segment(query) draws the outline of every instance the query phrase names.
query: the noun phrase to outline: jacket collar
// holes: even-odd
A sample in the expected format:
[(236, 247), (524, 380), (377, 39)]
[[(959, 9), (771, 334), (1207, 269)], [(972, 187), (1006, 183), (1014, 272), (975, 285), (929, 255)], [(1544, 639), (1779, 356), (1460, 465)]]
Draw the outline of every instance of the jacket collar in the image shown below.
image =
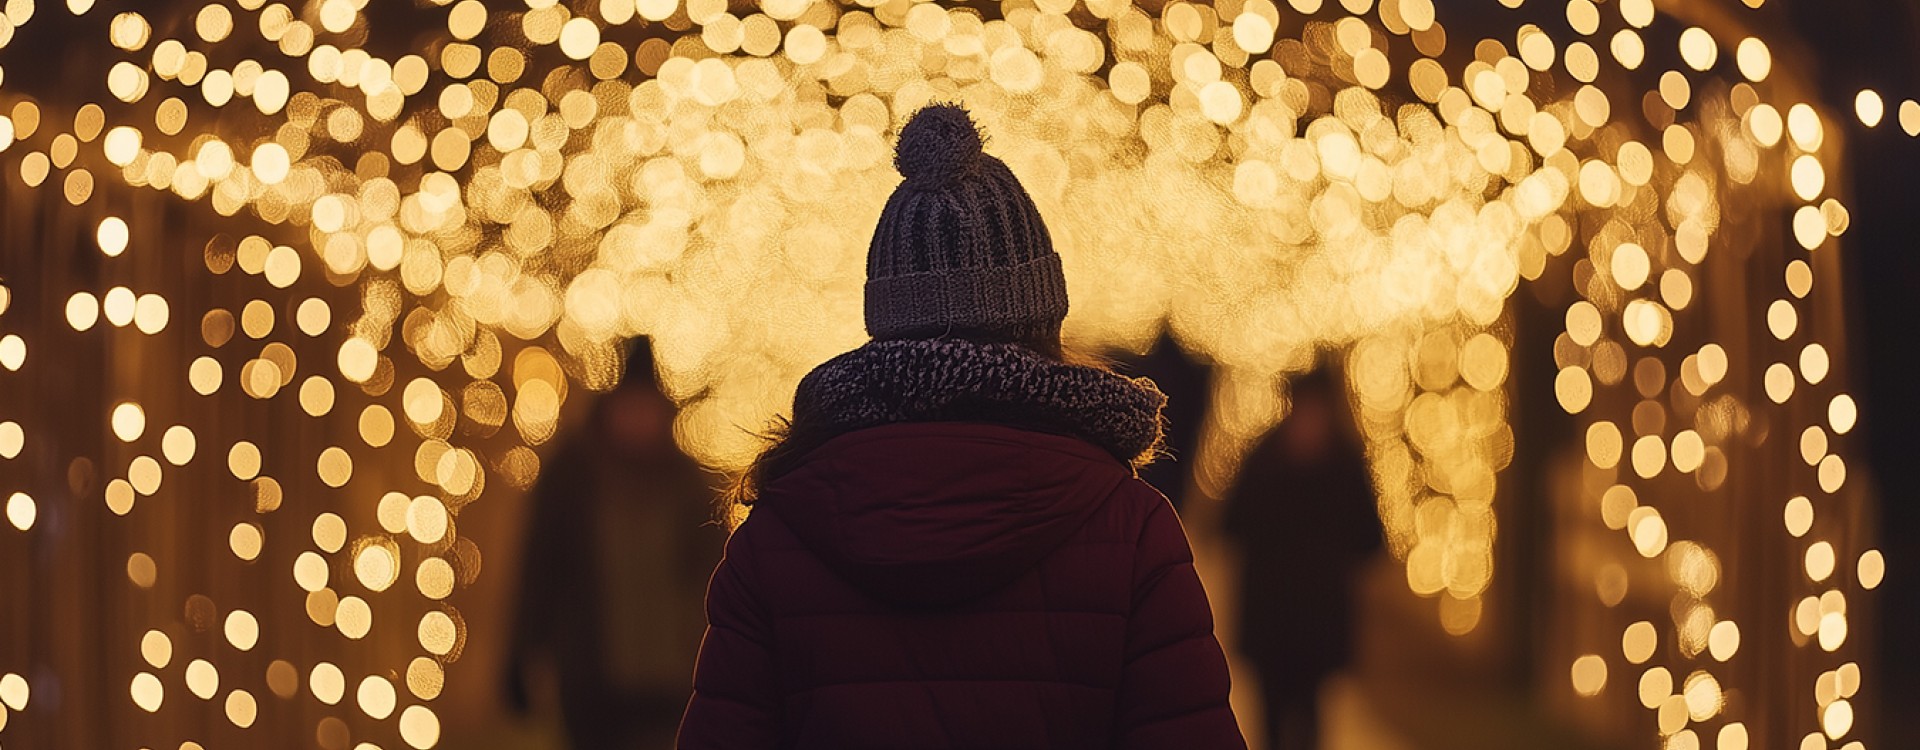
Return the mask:
[(1016, 344), (977, 343), (959, 339), (876, 340), (821, 364), (804, 378), (797, 389), (794, 410), (795, 431), (831, 435), (899, 423), (967, 421), (997, 423), (1036, 431), (1077, 437), (1136, 467), (1149, 463), (1160, 449), (1162, 434), (1161, 410), (1167, 398), (1147, 378), (1130, 378), (1092, 367), (1063, 363)]

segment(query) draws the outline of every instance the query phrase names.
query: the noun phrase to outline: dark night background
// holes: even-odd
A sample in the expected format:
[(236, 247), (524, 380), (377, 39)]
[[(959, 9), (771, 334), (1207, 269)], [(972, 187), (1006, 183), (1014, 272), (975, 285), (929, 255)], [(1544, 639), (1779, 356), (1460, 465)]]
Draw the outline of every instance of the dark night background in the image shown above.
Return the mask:
[(1888, 562), (1886, 581), (1878, 595), (1883, 618), (1879, 641), (1884, 668), (1874, 671), (1884, 683), (1888, 738), (1896, 742), (1920, 737), (1920, 718), (1902, 708), (1920, 704), (1920, 644), (1911, 634), (1920, 633), (1920, 512), (1913, 501), (1920, 488), (1914, 462), (1920, 443), (1914, 422), (1920, 419), (1920, 396), (1912, 383), (1920, 358), (1914, 346), (1920, 323), (1920, 258), (1915, 258), (1915, 233), (1920, 227), (1913, 181), (1920, 172), (1920, 142), (1899, 128), (1897, 104), (1916, 95), (1920, 4), (1895, 0), (1869, 2), (1800, 2), (1787, 5), (1794, 29), (1815, 51), (1815, 78), (1831, 112), (1852, 112), (1854, 93), (1872, 87), (1888, 101), (1888, 115), (1877, 128), (1865, 128), (1854, 118), (1846, 132), (1853, 222), (1844, 240), (1855, 324), (1851, 366), (1862, 406), (1862, 423), (1880, 501), (1880, 541)]

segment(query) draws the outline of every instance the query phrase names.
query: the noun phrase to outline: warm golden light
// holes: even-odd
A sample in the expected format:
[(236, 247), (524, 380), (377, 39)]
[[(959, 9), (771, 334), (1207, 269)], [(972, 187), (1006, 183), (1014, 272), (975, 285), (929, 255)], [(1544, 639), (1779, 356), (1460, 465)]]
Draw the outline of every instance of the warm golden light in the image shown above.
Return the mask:
[(324, 551), (330, 553), (337, 552), (345, 545), (346, 535), (345, 521), (337, 515), (329, 512), (318, 515), (312, 523), (312, 536), (314, 543)]
[(163, 669), (170, 663), (172, 655), (172, 646), (171, 641), (163, 632), (156, 630), (150, 630), (142, 636), (141, 651), (143, 657), (148, 664), (157, 669)]
[(252, 726), (258, 715), (258, 709), (257, 702), (250, 693), (244, 690), (234, 690), (228, 694), (225, 704), (225, 713), (229, 721), (236, 726), (244, 729)]
[(1817, 343), (1812, 343), (1803, 348), (1800, 357), (1800, 369), (1802, 377), (1808, 384), (1818, 384), (1824, 380), (1829, 370), (1830, 362), (1825, 347)]
[(77, 331), (85, 331), (91, 329), (96, 323), (100, 314), (100, 306), (98, 301), (91, 293), (83, 292), (77, 292), (69, 298), (65, 311), (68, 324)]
[(259, 626), (256, 618), (250, 613), (244, 610), (233, 610), (225, 620), (224, 632), (229, 643), (237, 650), (250, 651), (259, 640)]
[(1805, 463), (1811, 466), (1817, 466), (1828, 454), (1828, 440), (1825, 431), (1817, 426), (1811, 426), (1802, 431), (1799, 443), (1801, 457)]
[(1682, 32), (1679, 41), (1681, 56), (1688, 66), (1698, 71), (1705, 71), (1713, 67), (1718, 57), (1718, 46), (1710, 33), (1700, 27), (1691, 27)]
[(1858, 410), (1852, 397), (1847, 394), (1838, 394), (1829, 402), (1828, 411), (1828, 422), (1836, 434), (1845, 434), (1851, 431), (1857, 420)]
[(1715, 750), (1749, 750), (1749, 734), (1744, 724), (1737, 722), (1732, 722), (1722, 727), (1717, 736)]
[(1775, 363), (1767, 367), (1763, 377), (1764, 389), (1769, 399), (1776, 403), (1785, 403), (1793, 394), (1796, 384), (1792, 368), (1783, 363)]
[(335, 398), (335, 391), (331, 382), (321, 376), (308, 377), (299, 388), (299, 402), (303, 411), (311, 416), (318, 417), (328, 414), (334, 406)]
[(377, 720), (383, 720), (393, 713), (397, 699), (396, 692), (391, 682), (384, 677), (376, 676), (368, 676), (361, 681), (356, 692), (356, 701), (361, 710), (368, 716)]
[(128, 51), (135, 51), (144, 47), (150, 36), (151, 27), (142, 15), (136, 12), (123, 12), (115, 16), (109, 26), (109, 39), (115, 46)]
[(418, 750), (426, 750), (435, 746), (439, 742), (441, 729), (438, 717), (431, 709), (425, 706), (416, 705), (408, 707), (401, 713), (399, 725), (402, 738), (409, 746)]
[(1650, 559), (1657, 556), (1666, 549), (1668, 538), (1668, 530), (1664, 520), (1656, 509), (1646, 506), (1641, 506), (1632, 510), (1628, 515), (1627, 529), (1634, 546), (1641, 556)]
[(229, 546), (234, 555), (241, 560), (251, 561), (257, 559), (261, 552), (264, 543), (264, 539), (260, 527), (252, 524), (243, 523), (233, 526), (229, 535)]
[(10, 334), (0, 337), (0, 366), (11, 371), (17, 371), (25, 362), (27, 349), (24, 340), (17, 335)]
[(1710, 655), (1717, 661), (1725, 662), (1736, 654), (1740, 646), (1740, 630), (1735, 622), (1728, 620), (1724, 620), (1714, 624), (1709, 633), (1708, 648)]
[(1785, 510), (1785, 525), (1790, 535), (1796, 538), (1804, 536), (1811, 528), (1814, 518), (1814, 510), (1808, 498), (1801, 496), (1796, 496), (1788, 501)]
[(371, 344), (363, 338), (349, 338), (341, 347), (339, 353), (339, 367), (343, 376), (354, 383), (364, 383), (373, 376), (377, 353)]
[(1440, 623), (1444, 631), (1453, 635), (1464, 635), (1473, 631), (1479, 624), (1483, 611), (1482, 600), (1478, 597), (1466, 599), (1457, 599), (1450, 595), (1440, 597)]
[(1809, 546), (1804, 557), (1804, 566), (1807, 576), (1816, 582), (1825, 580), (1834, 572), (1835, 560), (1834, 551), (1831, 543), (1820, 541)]
[(1674, 695), (1673, 677), (1665, 667), (1652, 667), (1642, 672), (1638, 685), (1638, 695), (1643, 708), (1656, 709)]
[(143, 409), (136, 403), (124, 402), (115, 406), (111, 415), (111, 425), (113, 432), (121, 441), (130, 443), (140, 438), (144, 433), (146, 421)]
[(32, 528), (37, 518), (37, 506), (34, 500), (25, 493), (15, 492), (9, 495), (5, 506), (5, 510), (8, 521), (19, 531), (27, 531)]
[(1772, 69), (1772, 57), (1770, 51), (1764, 42), (1758, 38), (1748, 37), (1741, 41), (1736, 50), (1736, 64), (1742, 75), (1751, 81), (1758, 82), (1766, 80)]
[(1689, 720), (1697, 722), (1706, 721), (1719, 713), (1724, 704), (1724, 695), (1717, 679), (1705, 671), (1696, 671), (1687, 676), (1682, 689), (1682, 694)]
[(1853, 726), (1854, 716), (1850, 701), (1842, 699), (1829, 703), (1821, 713), (1821, 722), (1822, 728), (1828, 738), (1836, 740), (1848, 734)]
[[(708, 466), (736, 470), (759, 444), (743, 431), (778, 413), (810, 364), (860, 342), (857, 269), (872, 218), (843, 206), (876, 204), (897, 179), (886, 161), (890, 133), (923, 101), (965, 98), (1053, 223), (1070, 278), (1102, 280), (1076, 292), (1068, 338), (1078, 345), (1138, 344), (1161, 325), (1221, 368), (1221, 422), (1200, 451), (1209, 488), (1284, 406), (1271, 387), (1315, 349), (1351, 347), (1350, 381), (1390, 543), (1414, 592), (1433, 597), (1443, 630), (1461, 636), (1479, 628), (1514, 441), (1510, 381), (1519, 373), (1510, 301), (1523, 280), (1573, 291), (1551, 353), (1556, 403), (1575, 420), (1580, 512), (1602, 542), (1580, 544), (1579, 587), (1617, 618), (1647, 597), (1672, 597), (1673, 654), (1726, 661), (1740, 649), (1739, 627), (1714, 615), (1752, 611), (1719, 585), (1724, 537), (1683, 511), (1692, 488), (1748, 487), (1745, 465), (1798, 454), (1823, 492), (1842, 491), (1856, 411), (1828, 316), (1835, 278), (1815, 292), (1812, 264), (1833, 259), (1850, 224), (1839, 154), (1813, 105), (1761, 100), (1805, 73), (1758, 38), (1656, 22), (1653, 0), (1575, 1), (1498, 39), (1449, 38), (1432, 0), (1140, 5), (1046, 1), (986, 13), (929, 2), (861, 7), (776, 0), (746, 6), (666, 0), (506, 4), (441, 0), (445, 31), (398, 58), (377, 52), (390, 30), (353, 0), (266, 5), (248, 0), (161, 19), (127, 11), (102, 22), (117, 53), (91, 84), (115, 98), (61, 110), (21, 93), (0, 115), (0, 150), (20, 155), (12, 175), (98, 220), (127, 186), (272, 226), (193, 240), (190, 259), (236, 291), (215, 309), (127, 260), (129, 224), (109, 216), (94, 230), (111, 282), (52, 290), (60, 336), (162, 334), (176, 312), (190, 322), (187, 411), (144, 390), (126, 392), (175, 425), (147, 444), (146, 411), (128, 401), (105, 416), (128, 451), (94, 463), (107, 509), (140, 524), (163, 477), (192, 489), (197, 439), (217, 440), (255, 513), (296, 513), (290, 549), (276, 520), (218, 521), (237, 559), (292, 562), (309, 621), (373, 643), (372, 601), (400, 632), (417, 613), (386, 592), (411, 565), (418, 594), (439, 603), (476, 575), (457, 514), (491, 483), (526, 488), (581, 396), (613, 385), (620, 339), (655, 335), (665, 390), (686, 403), (675, 439)], [(1852, 492), (1812, 502), (1795, 496), (1771, 533), (1832, 587), (1858, 550), (1846, 536)], [(1721, 706), (1719, 676), (1661, 671), (1666, 686), (1639, 696), (1672, 748), (1698, 748)], [(1785, 281), (1786, 299), (1760, 298), (1773, 351), (1703, 321), (1729, 304), (1712, 269), (1727, 252)], [(355, 700), (417, 749), (439, 741), (437, 714), (396, 702), (397, 664), (368, 663)], [(224, 410), (275, 409), (290, 396), (321, 429), (300, 453)], [(1586, 633), (1559, 651), (1578, 695), (1603, 694), (1608, 666)], [(1791, 194), (1785, 267), (1740, 214)], [(466, 627), (452, 608), (427, 612), (414, 635), (430, 654), (457, 654)], [(1845, 614), (1820, 597), (1800, 635), (1841, 644)], [(1628, 663), (1647, 664), (1667, 627), (1637, 621), (1622, 636)], [(445, 680), (437, 660), (421, 656), (405, 670), (409, 694), (431, 701)], [(245, 688), (226, 694), (225, 717), (239, 727), (267, 720)], [(343, 701), (347, 677), (323, 661), (310, 676), (315, 698)], [(1854, 113), (1869, 128), (1890, 114), (1876, 92), (1860, 91)], [(283, 699), (299, 687), (291, 662), (272, 661), (267, 685)], [(126, 567), (135, 586), (156, 586), (154, 559), (134, 552)], [(283, 625), (257, 602), (229, 601), (226, 636), (240, 614)], [(23, 368), (27, 341), (4, 333), (0, 366)], [(1883, 568), (1874, 551), (1858, 555), (1858, 584), (1878, 584)], [(0, 422), (0, 457), (20, 454), (24, 432)], [(346, 748), (347, 723), (330, 716), (320, 745)], [(1901, 102), (1897, 116), (1908, 133), (1920, 132), (1920, 104)], [(1719, 730), (1719, 750), (1748, 744), (1737, 721)], [(667, 30), (635, 44), (622, 28), (634, 21)], [(154, 212), (129, 211), (146, 239)]]
[(218, 690), (219, 676), (217, 669), (209, 662), (203, 659), (195, 659), (187, 665), (184, 673), (186, 685), (191, 693), (202, 700), (210, 700)]
[(182, 425), (175, 425), (167, 429), (162, 436), (162, 453), (168, 462), (176, 466), (184, 466), (192, 460), (197, 448), (197, 442), (192, 430)]
[(318, 700), (328, 705), (337, 705), (345, 694), (345, 676), (338, 667), (328, 662), (321, 662), (311, 670), (309, 680), (310, 689)]
[(1625, 485), (1613, 485), (1602, 495), (1601, 512), (1603, 521), (1608, 528), (1614, 530), (1626, 529), (1631, 512), (1638, 507), (1638, 499), (1634, 491)]
[(266, 672), (266, 681), (270, 690), (275, 696), (285, 699), (290, 699), (297, 693), (299, 686), (299, 676), (297, 671), (290, 662), (283, 660), (274, 660), (268, 666)]
[(1836, 651), (1846, 640), (1848, 633), (1848, 622), (1843, 612), (1828, 612), (1820, 616), (1817, 628), (1817, 635), (1818, 643), (1821, 649), (1828, 652)]
[(1884, 116), (1885, 110), (1884, 102), (1876, 91), (1869, 89), (1863, 89), (1855, 96), (1855, 112), (1862, 124), (1870, 128), (1878, 125)]
[(1817, 466), (1817, 477), (1819, 485), (1823, 492), (1831, 494), (1839, 491), (1844, 484), (1846, 477), (1846, 468), (1844, 460), (1840, 456), (1831, 454), (1824, 457)]
[(130, 686), (131, 697), (136, 706), (149, 713), (157, 712), (164, 702), (164, 687), (158, 678), (150, 673), (142, 672), (135, 675)]
[(452, 652), (459, 636), (457, 627), (454, 622), (444, 611), (429, 611), (420, 621), (417, 634), (420, 645), (430, 653), (442, 656), (446, 656)]
[(234, 444), (230, 449), (228, 455), (228, 468), (237, 479), (248, 480), (258, 476), (261, 468), (261, 454), (259, 448), (250, 442), (241, 441)]
[(1804, 103), (1792, 105), (1787, 115), (1787, 131), (1796, 147), (1809, 152), (1817, 150), (1824, 142), (1824, 132), (1820, 118), (1812, 107)]
[(416, 697), (422, 700), (432, 700), (439, 696), (444, 687), (445, 673), (439, 662), (431, 657), (417, 657), (410, 663), (406, 673), (406, 681), (409, 691)]
[(334, 613), (335, 625), (342, 634), (353, 641), (365, 638), (372, 626), (372, 612), (370, 606), (362, 599), (356, 596), (348, 596), (340, 599)]
[(1812, 200), (1820, 195), (1825, 187), (1825, 176), (1823, 167), (1813, 155), (1807, 154), (1794, 159), (1791, 169), (1791, 181), (1795, 194), (1804, 200)]
[(1591, 696), (1599, 694), (1605, 687), (1607, 679), (1607, 667), (1605, 661), (1598, 655), (1589, 654), (1578, 657), (1572, 664), (1571, 677), (1574, 689), (1580, 696)]
[(163, 474), (158, 462), (149, 456), (137, 456), (129, 463), (127, 478), (135, 491), (142, 495), (151, 496), (157, 491), (162, 481)]
[(451, 595), (456, 580), (452, 566), (442, 557), (428, 557), (419, 564), (416, 571), (416, 586), (422, 595), (433, 600), (442, 600)]
[(448, 528), (448, 514), (444, 505), (436, 498), (429, 496), (421, 496), (413, 499), (407, 507), (405, 528), (415, 540), (424, 544), (435, 544), (445, 538)]
[(1640, 288), (1647, 280), (1651, 270), (1650, 262), (1645, 250), (1636, 243), (1625, 243), (1615, 249), (1612, 261), (1612, 271), (1616, 282), (1624, 289), (1630, 291)]
[(141, 552), (136, 552), (129, 555), (126, 565), (126, 571), (129, 579), (132, 583), (141, 588), (152, 588), (157, 578), (157, 566), (151, 556)]
[(368, 544), (354, 558), (354, 567), (356, 576), (362, 585), (373, 591), (383, 591), (391, 585), (397, 576), (398, 562), (394, 551), (384, 544)]
[(129, 243), (130, 233), (129, 227), (124, 220), (117, 217), (109, 216), (101, 221), (96, 230), (96, 242), (102, 253), (110, 257), (117, 257), (125, 251)]
[(1584, 411), (1591, 402), (1593, 388), (1591, 379), (1586, 370), (1576, 367), (1562, 368), (1555, 382), (1555, 392), (1562, 408), (1572, 415)]
[(338, 447), (328, 447), (322, 451), (318, 459), (316, 470), (323, 483), (330, 487), (341, 487), (349, 481), (353, 472), (353, 461), (345, 450)]
[(189, 383), (195, 392), (203, 396), (211, 395), (219, 389), (223, 379), (223, 371), (218, 361), (210, 357), (202, 356), (196, 358), (189, 368), (188, 377)]
[(1857, 564), (1857, 578), (1862, 588), (1870, 590), (1877, 588), (1884, 578), (1886, 565), (1883, 554), (1878, 550), (1869, 550), (1861, 554)]
[(1667, 449), (1663, 440), (1658, 435), (1643, 435), (1634, 442), (1631, 455), (1634, 473), (1645, 480), (1658, 475), (1665, 467), (1667, 462)]
[(331, 323), (331, 309), (325, 301), (318, 298), (308, 298), (299, 305), (296, 314), (296, 324), (301, 331), (309, 336), (318, 336), (325, 332)]
[(170, 316), (170, 307), (162, 296), (151, 294), (144, 294), (136, 297), (133, 310), (133, 322), (137, 330), (150, 335), (158, 333), (163, 330)]
[[(102, 142), (102, 149), (107, 160), (117, 166), (126, 167), (138, 158), (141, 149), (142, 137), (139, 130), (125, 126), (118, 126), (108, 131)], [(143, 72), (129, 66), (125, 68), (116, 67), (115, 72), (128, 71), (131, 80), (127, 83), (113, 86), (118, 96), (124, 100), (138, 99), (146, 84)]]
[(1671, 313), (1659, 303), (1643, 299), (1637, 299), (1628, 303), (1622, 314), (1622, 326), (1630, 340), (1642, 347), (1662, 347), (1671, 338), (1673, 325)]
[(296, 559), (294, 566), (294, 580), (304, 591), (315, 592), (327, 587), (330, 574), (330, 569), (325, 559), (315, 552), (307, 551), (300, 554)]

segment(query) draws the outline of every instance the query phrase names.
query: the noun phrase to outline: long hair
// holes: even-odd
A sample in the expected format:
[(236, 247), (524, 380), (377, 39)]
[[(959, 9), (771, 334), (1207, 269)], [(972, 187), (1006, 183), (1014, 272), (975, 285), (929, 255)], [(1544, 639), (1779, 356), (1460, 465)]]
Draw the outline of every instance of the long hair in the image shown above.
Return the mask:
[[(799, 467), (809, 453), (841, 434), (837, 429), (818, 421), (800, 422), (784, 416), (775, 418), (758, 436), (767, 445), (743, 470), (733, 477), (722, 496), (719, 514), (722, 518), (731, 518), (735, 507), (751, 507), (769, 483)], [(1059, 362), (1112, 372), (1111, 364), (1093, 355), (1067, 352), (1060, 341), (1058, 327), (1034, 335), (1013, 337), (973, 331), (953, 331), (937, 337), (957, 339), (979, 344), (1014, 344)]]

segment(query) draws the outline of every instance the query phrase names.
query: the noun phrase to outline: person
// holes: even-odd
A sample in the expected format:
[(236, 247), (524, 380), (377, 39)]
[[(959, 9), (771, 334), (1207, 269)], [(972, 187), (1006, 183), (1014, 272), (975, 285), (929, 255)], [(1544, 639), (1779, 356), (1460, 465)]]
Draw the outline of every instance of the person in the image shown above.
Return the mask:
[(1371, 476), (1337, 374), (1323, 366), (1291, 382), (1291, 412), (1253, 446), (1224, 502), (1223, 531), (1238, 549), (1241, 571), (1239, 582), (1239, 649), (1261, 678), (1269, 750), (1311, 750), (1319, 746), (1318, 695), (1324, 680), (1352, 660), (1356, 572), (1382, 548), (1382, 534)]
[(674, 405), (656, 386), (650, 343), (644, 338), (633, 341), (621, 383), (594, 403), (584, 429), (564, 440), (532, 492), (521, 585), (507, 659), (508, 705), (523, 713), (530, 708), (530, 671), (550, 666), (569, 745), (578, 748), (670, 748), (704, 623), (702, 603), (705, 578), (719, 558), (725, 532), (713, 521), (715, 479), (675, 446), (672, 431)]
[(1190, 358), (1168, 330), (1163, 330), (1146, 354), (1124, 352), (1115, 358), (1124, 372), (1150, 378), (1168, 398), (1164, 413), (1164, 449), (1162, 458), (1140, 468), (1141, 478), (1167, 495), (1177, 510), (1182, 508), (1193, 488), (1192, 480), (1196, 455), (1211, 399), (1211, 372), (1209, 367)]
[(1228, 701), (1227, 666), (1183, 528), (1167, 500), (1134, 473), (1156, 450), (1163, 397), (1151, 383), (1064, 360), (1059, 332), (1069, 305), (1060, 261), (1033, 202), (1003, 162), (983, 153), (983, 139), (964, 108), (936, 103), (915, 113), (900, 131), (894, 164), (904, 177), (882, 213), (868, 252), (865, 319), (871, 342), (820, 365), (799, 382), (790, 422), (742, 479), (737, 496), (753, 510), (731, 538), (707, 593), (708, 623), (679, 737), (680, 748), (998, 748), (1245, 748)]

